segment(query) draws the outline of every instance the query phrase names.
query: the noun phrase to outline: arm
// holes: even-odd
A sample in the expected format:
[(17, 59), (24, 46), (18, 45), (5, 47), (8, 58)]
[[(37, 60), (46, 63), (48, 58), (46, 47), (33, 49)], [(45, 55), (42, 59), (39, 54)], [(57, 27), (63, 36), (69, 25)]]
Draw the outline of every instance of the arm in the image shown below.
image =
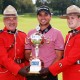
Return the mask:
[(16, 64), (12, 58), (8, 56), (8, 53), (5, 47), (5, 44), (3, 43), (5, 43), (3, 38), (0, 37), (0, 65), (4, 66), (7, 70), (16, 75), (17, 75), (18, 71), (22, 68), (17, 64)]
[(31, 49), (31, 41), (29, 39), (29, 35), (30, 37), (29, 32), (26, 38), (25, 51), (25, 59), (29, 61), (29, 58), (30, 60), (32, 50)]
[[(22, 68), (18, 65), (20, 64), (18, 64), (14, 61), (15, 60), (11, 58), (13, 57), (9, 57), (9, 53), (8, 53), (6, 48), (5, 45), (5, 39), (2, 35), (2, 38), (0, 35), (0, 66), (2, 66), (3, 66), (4, 69), (5, 69), (15, 76), (18, 74), (20, 74), (22, 76), (26, 76), (27, 74), (26, 68), (27, 69), (29, 68), (27, 67)], [(0, 67), (0, 72), (4, 72), (2, 71), (3, 69), (1, 70), (2, 67), (1, 67)], [(13, 53), (13, 55), (14, 55), (14, 54)]]
[(25, 59), (29, 61), (31, 53), (31, 50), (25, 50)]
[(57, 50), (55, 50), (57, 55), (56, 60), (55, 58), (55, 62), (54, 60), (51, 65), (62, 59), (63, 55), (63, 51)]
[(68, 56), (65, 57), (61, 60), (57, 62), (49, 67), (50, 72), (54, 75), (57, 75), (59, 73), (65, 71), (63, 70), (67, 70), (65, 69), (70, 67), (68, 66), (72, 66), (77, 62), (75, 61), (80, 60), (80, 36), (78, 37), (76, 37), (73, 44), (71, 48), (68, 52)]
[(55, 46), (54, 50), (55, 48), (55, 52), (57, 56), (56, 59), (51, 63), (53, 64), (60, 60), (63, 56), (64, 46), (64, 40), (62, 35), (60, 31), (58, 31), (57, 34), (54, 44), (55, 42), (54, 46), (55, 44)]

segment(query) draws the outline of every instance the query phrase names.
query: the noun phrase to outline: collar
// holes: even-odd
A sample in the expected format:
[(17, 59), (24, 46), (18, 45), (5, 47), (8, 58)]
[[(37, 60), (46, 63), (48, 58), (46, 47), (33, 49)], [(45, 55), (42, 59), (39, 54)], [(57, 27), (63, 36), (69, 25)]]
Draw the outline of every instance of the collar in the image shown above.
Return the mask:
[(52, 28), (50, 24), (46, 29), (42, 30), (40, 30), (38, 31), (42, 33), (42, 34), (46, 33)]
[(10, 34), (14, 34), (18, 31), (17, 30), (16, 28), (14, 31), (9, 30), (5, 27), (3, 30), (3, 31), (8, 33)]
[(68, 33), (75, 33), (79, 31), (80, 31), (80, 27), (77, 28), (69, 31)]
[(10, 34), (15, 34), (17, 30), (15, 28), (15, 31), (8, 30), (6, 31)]

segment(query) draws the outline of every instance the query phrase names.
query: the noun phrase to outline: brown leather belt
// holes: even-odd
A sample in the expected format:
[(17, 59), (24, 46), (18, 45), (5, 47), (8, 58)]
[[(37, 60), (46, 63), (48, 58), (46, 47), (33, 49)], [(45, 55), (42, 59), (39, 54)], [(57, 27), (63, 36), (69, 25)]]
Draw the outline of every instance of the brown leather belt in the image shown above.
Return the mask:
[[(20, 58), (13, 60), (18, 64), (24, 63), (25, 61), (25, 59), (21, 59)], [(2, 65), (0, 65), (1, 68), (6, 68)]]
[(20, 64), (25, 62), (25, 59), (22, 59), (18, 58), (14, 60), (17, 64)]

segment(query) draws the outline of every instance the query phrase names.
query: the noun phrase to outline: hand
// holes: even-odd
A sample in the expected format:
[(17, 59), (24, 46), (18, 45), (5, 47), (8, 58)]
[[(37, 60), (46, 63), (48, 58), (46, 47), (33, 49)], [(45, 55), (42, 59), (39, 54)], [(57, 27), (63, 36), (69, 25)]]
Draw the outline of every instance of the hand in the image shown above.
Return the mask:
[(41, 73), (39, 74), (43, 77), (46, 77), (50, 72), (48, 68), (43, 68), (39, 71)]
[(26, 77), (29, 71), (30, 66), (25, 66), (25, 67), (20, 69), (18, 73), (23, 76)]
[(35, 58), (37, 57), (31, 56), (30, 57), (29, 61), (31, 61)]

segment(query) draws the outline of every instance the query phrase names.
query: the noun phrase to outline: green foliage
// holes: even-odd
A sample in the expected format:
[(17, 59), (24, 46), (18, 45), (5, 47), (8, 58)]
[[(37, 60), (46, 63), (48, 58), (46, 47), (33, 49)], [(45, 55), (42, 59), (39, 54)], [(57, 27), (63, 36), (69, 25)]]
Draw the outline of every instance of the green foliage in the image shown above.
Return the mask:
[(2, 13), (3, 6), (2, 5), (2, 1), (4, 0), (0, 0), (0, 13)]
[(3, 9), (2, 7), (2, 13), (3, 11), (6, 7), (6, 6), (11, 5), (15, 7), (16, 7), (16, 0), (15, 1), (13, 0), (4, 0), (2, 1), (2, 5)]
[(0, 0), (0, 12), (1, 14), (4, 10), (6, 6), (11, 5), (15, 7), (18, 11), (20, 13), (24, 13), (35, 12), (35, 6), (32, 2), (32, 0)]
[[(80, 0), (46, 0), (45, 5), (49, 6), (55, 15), (57, 14), (58, 15), (63, 14), (61, 15), (65, 14), (66, 10), (67, 7), (73, 4), (80, 6)], [(41, 1), (43, 0), (38, 0), (36, 1), (36, 5), (38, 8), (41, 4)]]
[[(36, 1), (36, 7), (39, 7), (43, 5), (43, 4), (48, 5), (47, 1), (49, 0), (37, 0)], [(44, 1), (44, 3), (42, 2)]]
[(33, 5), (32, 0), (17, 0), (16, 2), (18, 6), (17, 9), (18, 7), (18, 12), (21, 13), (25, 13), (34, 12), (35, 10), (34, 11), (35, 6)]
[(0, 0), (0, 13), (2, 13), (6, 6), (11, 5), (15, 7), (17, 9), (18, 13), (22, 13), (20, 14), (25, 13), (32, 13), (36, 11), (36, 7), (40, 7), (42, 5), (41, 1), (45, 1), (45, 5), (49, 6), (52, 12), (56, 15), (64, 14), (66, 10), (66, 8), (72, 4), (74, 4), (80, 7), (80, 0), (36, 0), (36, 4), (34, 4), (33, 5), (32, 0)]

